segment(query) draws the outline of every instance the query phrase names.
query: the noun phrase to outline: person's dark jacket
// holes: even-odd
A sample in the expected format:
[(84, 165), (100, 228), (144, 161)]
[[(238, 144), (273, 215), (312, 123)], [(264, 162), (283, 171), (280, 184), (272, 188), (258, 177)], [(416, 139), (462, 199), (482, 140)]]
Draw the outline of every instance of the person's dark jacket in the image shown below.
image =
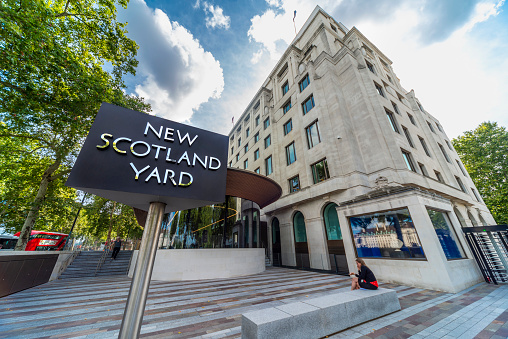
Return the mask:
[(116, 240), (114, 243), (113, 249), (114, 248), (120, 248), (121, 246), (121, 242), (122, 244), (121, 240)]
[(376, 279), (372, 271), (366, 266), (361, 266), (361, 269), (359, 270), (359, 274), (355, 274), (355, 276), (359, 278), (360, 281), (364, 280), (365, 281), (369, 283), (372, 282), (376, 281)]

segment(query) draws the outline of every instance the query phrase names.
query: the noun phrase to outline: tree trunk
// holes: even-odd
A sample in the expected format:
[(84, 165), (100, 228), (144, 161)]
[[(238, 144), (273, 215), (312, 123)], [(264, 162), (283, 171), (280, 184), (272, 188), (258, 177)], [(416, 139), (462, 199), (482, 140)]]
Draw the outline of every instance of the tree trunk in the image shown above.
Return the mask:
[(114, 200), (113, 205), (110, 215), (109, 227), (106, 244), (108, 245), (110, 244), (112, 228), (113, 224), (113, 214), (116, 207), (116, 200), (115, 202)]
[(54, 163), (49, 166), (45, 171), (42, 177), (38, 192), (23, 225), (19, 238), (15, 247), (15, 251), (24, 251), (29, 240), (30, 235), (39, 211), (42, 206), (49, 184), (51, 180), (51, 175), (57, 170), (60, 165), (61, 161), (61, 157), (57, 157)]

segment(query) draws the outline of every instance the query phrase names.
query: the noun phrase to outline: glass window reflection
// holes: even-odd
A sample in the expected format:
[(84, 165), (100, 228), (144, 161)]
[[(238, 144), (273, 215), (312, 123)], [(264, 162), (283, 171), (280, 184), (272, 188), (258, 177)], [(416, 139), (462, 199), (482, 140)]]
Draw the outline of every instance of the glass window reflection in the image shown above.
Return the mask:
[(439, 241), (447, 259), (457, 259), (464, 258), (464, 255), (457, 238), (456, 235), (451, 228), (451, 224), (449, 220), (447, 215), (443, 212), (430, 209), (427, 209), (430, 218), (439, 240)]
[(357, 251), (359, 257), (388, 258), (426, 258), (408, 209), (402, 209), (398, 210), (383, 212), (349, 218)]

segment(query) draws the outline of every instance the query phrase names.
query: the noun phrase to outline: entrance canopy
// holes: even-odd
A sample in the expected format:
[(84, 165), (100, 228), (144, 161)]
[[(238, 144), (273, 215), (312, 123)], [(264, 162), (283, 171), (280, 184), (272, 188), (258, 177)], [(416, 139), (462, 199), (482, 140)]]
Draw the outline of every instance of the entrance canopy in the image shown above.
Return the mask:
[[(235, 168), (227, 168), (226, 187), (226, 195), (233, 196), (252, 201), (258, 204), (262, 208), (278, 200), (282, 194), (282, 188), (273, 180), (267, 177), (251, 171), (248, 171)], [(143, 227), (146, 221), (147, 212), (137, 208), (133, 208), (138, 222)]]

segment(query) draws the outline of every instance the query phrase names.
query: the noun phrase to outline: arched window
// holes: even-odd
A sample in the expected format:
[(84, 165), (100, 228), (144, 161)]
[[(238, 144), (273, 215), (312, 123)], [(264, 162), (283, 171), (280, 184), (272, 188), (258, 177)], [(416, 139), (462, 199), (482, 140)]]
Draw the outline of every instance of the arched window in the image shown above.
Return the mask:
[(293, 218), (294, 232), (295, 238), (295, 242), (307, 242), (305, 223), (304, 217), (302, 213), (298, 211), (299, 212), (296, 212)]
[(342, 240), (342, 236), (339, 223), (337, 212), (336, 210), (337, 204), (333, 203), (329, 203), (325, 208), (323, 213), (326, 232), (327, 238), (329, 240)]
[(467, 227), (467, 224), (466, 224), (464, 219), (462, 215), (457, 208), (454, 207), (454, 212), (462, 228)]
[(277, 218), (274, 218), (272, 221), (272, 242), (273, 244), (278, 243), (280, 243), (280, 229), (279, 222)]
[(475, 226), (479, 226), (478, 223), (471, 213), (468, 210), (468, 217), (472, 223), (474, 227)]
[(488, 226), (488, 224), (482, 216), (482, 214), (480, 213), (478, 213), (480, 221), (481, 222), (483, 226)]

